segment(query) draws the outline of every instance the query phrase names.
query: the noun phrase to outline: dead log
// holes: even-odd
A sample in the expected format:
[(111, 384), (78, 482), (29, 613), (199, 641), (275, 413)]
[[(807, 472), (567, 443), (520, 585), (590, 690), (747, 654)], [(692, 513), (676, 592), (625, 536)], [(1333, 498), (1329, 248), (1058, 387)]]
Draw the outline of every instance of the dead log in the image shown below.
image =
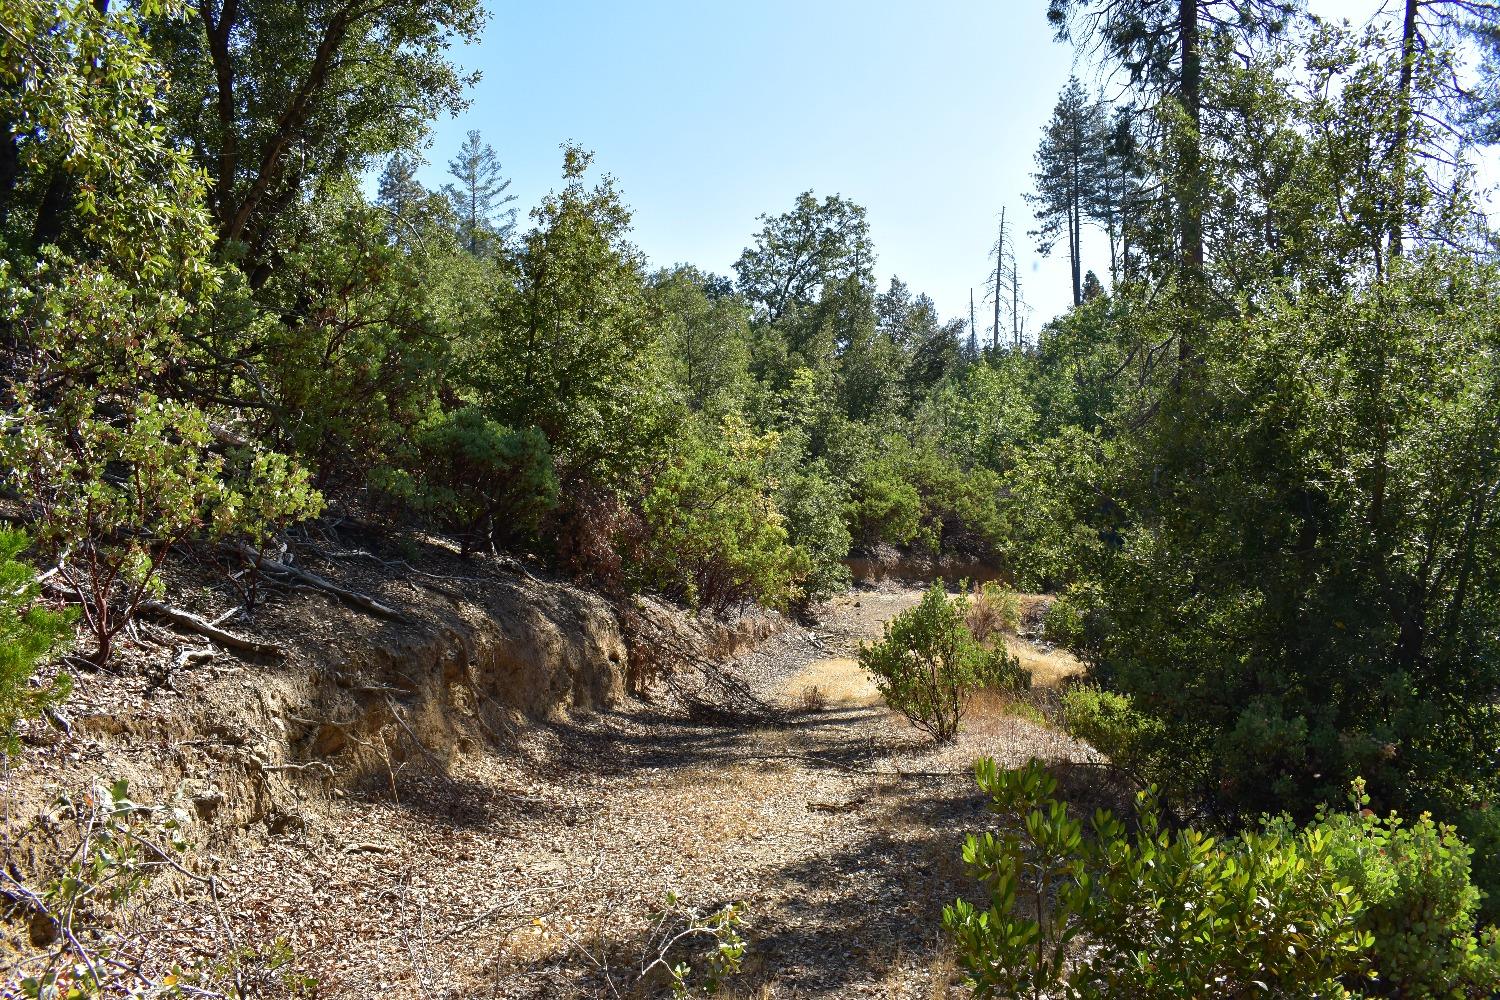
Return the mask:
[(264, 572), (290, 577), (317, 590), (328, 593), (351, 605), (375, 616), (409, 624), (410, 619), (403, 613), (368, 596), (340, 586), (307, 570), (270, 558), (247, 544), (239, 543), (235, 547), (236, 551), (254, 567)]
[(218, 627), (197, 615), (183, 609), (175, 608), (155, 600), (140, 602), (137, 611), (147, 612), (182, 628), (208, 638), (227, 648), (265, 655), (285, 655), (285, 651), (281, 646), (250, 639), (229, 632)]

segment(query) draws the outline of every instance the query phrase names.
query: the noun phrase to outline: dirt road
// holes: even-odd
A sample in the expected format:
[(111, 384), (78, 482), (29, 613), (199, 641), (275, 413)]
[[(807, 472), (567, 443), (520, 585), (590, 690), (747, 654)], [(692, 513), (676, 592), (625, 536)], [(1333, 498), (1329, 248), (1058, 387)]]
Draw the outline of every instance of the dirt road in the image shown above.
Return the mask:
[(742, 666), (758, 694), (794, 710), (786, 725), (698, 722), (637, 708), (532, 730), (521, 738), (521, 753), (468, 755), (443, 774), (406, 778), (397, 784), (399, 798), (342, 799), (303, 832), (226, 862), (241, 942), (265, 950), (279, 936), (299, 955), (295, 965), (324, 981), (319, 997), (551, 998), (613, 996), (609, 981), (626, 996), (651, 910), (669, 892), (702, 909), (743, 901), (750, 958), (734, 988), (745, 997), (943, 997), (957, 980), (939, 938), (941, 908), (971, 888), (958, 857), (964, 833), (982, 826), (985, 812), (968, 774), (974, 757), (1080, 759), (1088, 753), (1066, 737), (994, 708), (979, 712), (956, 745), (934, 751), (884, 705), (853, 659), (858, 644), (920, 595), (903, 592), (858, 592), (835, 602), (813, 632), (795, 630), (769, 642)]

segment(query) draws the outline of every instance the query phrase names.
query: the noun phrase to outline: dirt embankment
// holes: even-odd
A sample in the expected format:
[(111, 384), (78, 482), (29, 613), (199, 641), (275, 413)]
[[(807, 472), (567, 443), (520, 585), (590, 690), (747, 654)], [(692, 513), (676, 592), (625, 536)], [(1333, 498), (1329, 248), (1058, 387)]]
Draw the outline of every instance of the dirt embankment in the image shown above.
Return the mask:
[[(264, 655), (231, 652), (190, 631), (142, 618), (114, 671), (78, 673), (73, 694), (52, 720), (22, 724), (23, 753), (0, 767), (0, 862), (19, 883), (40, 892), (76, 839), (57, 813), (58, 798), (124, 779), (134, 801), (173, 807), (185, 817), (189, 867), (209, 868), (319, 827), (339, 827), (349, 802), (397, 800), (413, 776), (453, 772), (467, 755), (502, 752), (532, 727), (608, 711), (624, 698), (632, 677), (632, 632), (644, 621), (672, 635), (674, 647), (708, 657), (731, 653), (783, 624), (775, 615), (720, 623), (647, 601), (624, 611), (585, 589), (540, 577), (509, 558), (461, 559), (436, 542), (398, 559), (342, 545), (305, 546), (299, 565), (396, 613), (378, 617), (332, 593), (262, 581), (254, 615), (232, 613), (242, 598), (213, 567), (182, 566), (173, 581), (171, 603), (242, 637), (280, 648)], [(44, 928), (19, 900), (21, 889), (0, 885), (0, 996), (9, 996)]]
[[(857, 591), (820, 608), (813, 629), (764, 618), (716, 626), (649, 605), (622, 616), (594, 594), (533, 577), (512, 563), (431, 556), (400, 566), (345, 552), (313, 568), (400, 610), (409, 622), (374, 619), (322, 594), (274, 594), (251, 621), (225, 625), (285, 645), (287, 655), (249, 663), (222, 654), (203, 664), (181, 654), (207, 644), (151, 625), (124, 675), (86, 675), (70, 706), (71, 736), (41, 732), (5, 777), (7, 860), (19, 874), (34, 870), (57, 845), (46, 807), (55, 790), (126, 776), (138, 801), (186, 806), (192, 815), (184, 864), (217, 884), (218, 904), (192, 879), (169, 879), (114, 918), (127, 963), (154, 976), (181, 965), (252, 983), (251, 996), (517, 998), (651, 996), (661, 983), (635, 984), (654, 910), (669, 892), (701, 911), (743, 902), (749, 957), (731, 995), (766, 998), (961, 996), (957, 977), (939, 933), (941, 906), (972, 887), (958, 859), (963, 835), (983, 824), (983, 805), (970, 780), (974, 756), (1089, 763), (1094, 754), (997, 699), (982, 700), (957, 744), (935, 750), (888, 710), (855, 661), (858, 645), (921, 595), (900, 587)], [(637, 652), (733, 662), (727, 687), (703, 689), (766, 712), (705, 712), (674, 697), (631, 694), (626, 631), (642, 634), (641, 614), (655, 623)], [(1041, 681), (1072, 668), (1059, 654), (1017, 640)], [(208, 617), (228, 606), (227, 594), (185, 584), (178, 598)], [(25, 920), (3, 925), (6, 962), (34, 952)], [(316, 990), (297, 993), (299, 976), (316, 977)]]

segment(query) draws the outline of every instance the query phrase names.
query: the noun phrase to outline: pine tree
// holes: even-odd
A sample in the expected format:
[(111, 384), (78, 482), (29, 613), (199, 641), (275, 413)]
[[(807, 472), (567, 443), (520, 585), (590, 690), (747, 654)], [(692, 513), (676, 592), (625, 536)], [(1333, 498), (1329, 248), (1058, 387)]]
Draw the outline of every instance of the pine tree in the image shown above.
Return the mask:
[(416, 207), (429, 193), (417, 179), (416, 175), (423, 162), (419, 156), (408, 152), (398, 151), (389, 158), (379, 178), (377, 192), (377, 203), (390, 214), (398, 243), (401, 238), (400, 230), (404, 228)]
[(457, 156), (449, 161), (447, 169), (456, 182), (445, 185), (444, 191), (452, 202), (460, 221), (460, 235), (467, 250), (477, 256), (485, 253), (494, 240), (506, 241), (514, 230), (517, 209), (505, 207), (516, 201), (516, 195), (506, 193), (512, 181), (504, 177), (502, 166), (494, 149), (483, 141), (481, 132), (470, 130)]
[(1081, 231), (1092, 192), (1104, 170), (1104, 129), (1099, 105), (1089, 100), (1077, 78), (1071, 78), (1061, 94), (1036, 155), (1038, 171), (1033, 175), (1037, 192), (1027, 196), (1034, 209), (1039, 225), (1034, 233), (1040, 253), (1049, 254), (1061, 239), (1066, 239), (1069, 252), (1074, 306), (1083, 302), (1082, 286)]
[(1099, 172), (1088, 186), (1086, 211), (1089, 218), (1105, 232), (1109, 241), (1111, 282), (1117, 283), (1130, 275), (1130, 235), (1142, 202), (1141, 189), (1145, 170), (1135, 118), (1135, 109), (1131, 107), (1111, 108), (1101, 99), (1098, 105), (1101, 122), (1112, 120), (1105, 133)]
[(1419, 127), (1417, 71), (1424, 56), (1464, 42), (1476, 45), (1484, 57), (1479, 69), (1480, 87), (1459, 84), (1456, 75), (1439, 98), (1444, 107), (1477, 141), (1494, 144), (1497, 126), (1496, 55), (1500, 45), (1500, 5), (1474, 0), (1405, 0), (1401, 6), (1400, 55), (1397, 86), (1400, 102), (1392, 158), (1397, 167), (1396, 192), (1392, 199), (1388, 254), (1393, 258), (1402, 256), (1407, 225), (1405, 187)]
[(1201, 91), (1204, 37), (1210, 33), (1245, 41), (1280, 31), (1290, 16), (1303, 6), (1302, 0), (1049, 0), (1047, 16), (1059, 40), (1077, 42), (1081, 50), (1105, 52), (1127, 72), (1132, 83), (1150, 94), (1177, 101), (1190, 128), (1177, 190), (1180, 263), (1186, 273), (1201, 274), (1204, 262), (1201, 183), (1195, 135), (1203, 114)]
[(1015, 224), (1008, 217), (1008, 211), (1002, 210), (998, 236), (992, 248), (994, 267), (989, 276), (989, 284), (993, 307), (993, 322), (991, 340), (991, 350), (999, 351), (1005, 311), (1009, 313), (1010, 337), (1012, 347), (1018, 349), (1021, 345), (1021, 311), (1024, 304), (1021, 295), (1016, 251)]

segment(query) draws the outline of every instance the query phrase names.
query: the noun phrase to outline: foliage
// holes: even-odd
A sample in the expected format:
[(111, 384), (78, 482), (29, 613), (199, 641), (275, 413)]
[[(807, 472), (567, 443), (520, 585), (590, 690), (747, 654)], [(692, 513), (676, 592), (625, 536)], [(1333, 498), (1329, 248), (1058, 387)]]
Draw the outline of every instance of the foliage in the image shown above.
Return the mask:
[(865, 209), (837, 195), (825, 197), (820, 203), (810, 190), (798, 196), (794, 209), (778, 217), (762, 216), (764, 224), (752, 247), (746, 249), (735, 266), (743, 295), (769, 323), (780, 323), (816, 306), (824, 292), (849, 279), (860, 279), (874, 262)]
[(808, 563), (806, 576), (802, 583), (803, 598), (810, 600), (825, 599), (845, 590), (851, 581), (850, 572), (844, 561), (850, 550), (852, 538), (844, 516), (846, 493), (823, 469), (816, 468), (807, 471), (793, 470), (778, 473), (779, 492), (777, 502), (789, 543), (806, 554)]
[(774, 435), (756, 436), (738, 418), (726, 418), (718, 427), (691, 423), (644, 500), (643, 511), (650, 538), (643, 573), (649, 586), (685, 603), (721, 611), (757, 600), (769, 606), (785, 606), (810, 568), (806, 551), (787, 545), (787, 533), (774, 499), (775, 484), (766, 479), (778, 443)]
[(1083, 615), (1076, 603), (1064, 595), (1050, 602), (1044, 611), (1042, 620), (1043, 634), (1048, 642), (1067, 648), (1079, 647), (1084, 639), (1084, 628)]
[(927, 401), (918, 423), (930, 429), (947, 454), (965, 467), (981, 467), (1004, 473), (1015, 460), (1016, 451), (1032, 441), (1038, 420), (1033, 396), (1034, 364), (1026, 354), (1012, 352), (979, 360), (951, 379), (941, 381)]
[(58, 800), (55, 815), (59, 821), (71, 823), (75, 842), (63, 860), (55, 877), (38, 893), (6, 871), (1, 876), (10, 891), (29, 904), (50, 933), (51, 947), (41, 958), (43, 970), (20, 981), (21, 995), (38, 1000), (79, 1000), (114, 995), (119, 987), (136, 988), (136, 970), (118, 967), (110, 961), (119, 941), (96, 929), (109, 925), (99, 917), (128, 903), (153, 878), (167, 870), (182, 870), (173, 856), (187, 846), (179, 834), (185, 817), (179, 812), (140, 805), (129, 798), (127, 782), (119, 780), (79, 796), (64, 795)]
[(659, 387), (646, 311), (640, 255), (626, 240), (630, 217), (610, 177), (590, 189), (584, 179), (593, 155), (572, 146), (564, 151), (564, 188), (548, 196), (532, 214), (534, 228), (524, 236), (515, 258), (516, 282), (498, 289), (492, 311), (477, 322), (464, 381), (490, 417), (512, 428), (537, 427), (546, 437), (563, 481), (585, 476), (614, 488), (637, 474), (659, 450), (666, 433), (667, 411)]
[(30, 543), (24, 532), (6, 528), (0, 530), (0, 757), (18, 750), (15, 732), (17, 722), (35, 717), (67, 696), (70, 686), (68, 675), (62, 673), (46, 685), (33, 685), (33, 677), (38, 663), (56, 651), (71, 635), (74, 615), (51, 610), (37, 603), (40, 587), (35, 578), (35, 569), (19, 558)]
[(1500, 735), (1492, 694), (1500, 683), (1500, 661), (1486, 652), (1500, 623), (1500, 579), (1493, 573), (1500, 536), (1494, 485), (1500, 478), (1500, 370), (1494, 363), (1495, 279), (1487, 270), (1450, 257), (1435, 255), (1361, 292), (1270, 303), (1252, 318), (1218, 324), (1203, 341), (1193, 381), (1184, 385), (1172, 417), (1151, 422), (1119, 467), (1135, 520), (1103, 575), (1099, 597), (1111, 621), (1086, 651), (1099, 677), (1160, 723), (1174, 785), (1225, 812), (1244, 816), (1290, 808), (1304, 815), (1356, 775), (1365, 775), (1376, 799), (1408, 808), (1437, 808), (1452, 821), (1490, 795), (1494, 776), (1487, 764)]
[(462, 244), (469, 253), (478, 256), (488, 251), (494, 243), (504, 244), (510, 238), (515, 226), (516, 209), (505, 207), (516, 201), (516, 195), (507, 193), (512, 181), (503, 176), (503, 169), (493, 148), (484, 143), (480, 131), (469, 130), (457, 156), (449, 161), (448, 169), (455, 182), (444, 185), (444, 194), (449, 198), (459, 222), (459, 233)]
[(749, 390), (749, 308), (729, 287), (727, 281), (685, 265), (653, 274), (646, 293), (651, 322), (664, 352), (663, 367), (693, 409), (719, 415), (737, 407)]
[(1169, 774), (1171, 759), (1160, 748), (1165, 729), (1157, 719), (1136, 709), (1128, 696), (1087, 685), (1078, 685), (1065, 690), (1063, 697), (1063, 724), (1070, 735), (1102, 752), (1113, 765), (1129, 774), (1162, 777)]
[(886, 624), (881, 641), (860, 647), (858, 657), (861, 667), (870, 673), (886, 702), (940, 744), (955, 739), (970, 695), (981, 687), (1015, 688), (1029, 687), (1029, 677), (1002, 643), (990, 649), (977, 642), (965, 621), (971, 605), (965, 596), (950, 600), (940, 582), (935, 582), (918, 604)]
[(1104, 155), (1108, 147), (1103, 135), (1108, 127), (1104, 103), (1090, 100), (1076, 77), (1072, 77), (1062, 92), (1042, 138), (1037, 154), (1036, 192), (1028, 196), (1040, 226), (1036, 235), (1041, 253), (1049, 254), (1061, 236), (1066, 235), (1071, 269), (1074, 306), (1083, 304), (1082, 235), (1090, 205), (1097, 199), (1096, 190), (1105, 177)]
[[(1009, 772), (985, 758), (976, 763), (976, 778), (999, 822), (999, 831), (968, 837), (963, 858), (991, 895), (984, 911), (961, 899), (943, 913), (978, 997), (1095, 998), (1223, 996), (1342, 997), (1365, 976), (1371, 935), (1360, 927), (1364, 901), (1338, 878), (1329, 836), (1318, 829), (1249, 833), (1222, 842), (1193, 830), (1168, 831), (1150, 792), (1138, 796), (1134, 829), (1102, 809), (1086, 827), (1055, 797), (1057, 784), (1039, 761)], [(1069, 962), (1072, 943), (1089, 943)]]
[(296, 241), (301, 211), (326, 182), (347, 180), (370, 159), (419, 147), (433, 119), (463, 111), (465, 87), (475, 80), (451, 63), (450, 48), (479, 37), (486, 14), (473, 0), (406, 0), (377, 4), (343, 0), (289, 6), (272, 0), (239, 0), (233, 3), (201, 5), (190, 18), (164, 17), (151, 19), (150, 42), (172, 77), (161, 117), (183, 148), (190, 149), (209, 180), (208, 206), (219, 247), (242, 267), (252, 286), (259, 289), (278, 268), (280, 254)]
[(558, 504), (558, 486), (545, 436), (533, 428), (517, 431), (500, 425), (472, 405), (452, 411), (435, 413), (414, 428), (409, 453), (400, 467), (386, 470), (383, 477), (386, 488), (417, 510), (461, 535), (466, 550), (478, 543), (524, 539), (535, 532), (542, 518)]
[[(361, 486), (372, 470), (392, 461), (428, 412), (451, 362), (450, 345), (438, 318), (437, 288), (426, 272), (441, 252), (431, 247), (408, 249), (390, 239), (392, 220), (386, 212), (365, 202), (356, 189), (331, 189), (305, 212), (298, 242), (282, 252), (277, 270), (253, 296), (240, 284), (220, 303), (223, 312), (233, 300), (249, 317), (239, 342), (254, 346), (268, 413), (263, 433), (312, 467), (320, 487)], [(405, 209), (405, 232), (431, 224), (429, 208), (425, 203)]]
[(866, 547), (882, 541), (934, 555), (952, 551), (981, 556), (995, 552), (1003, 540), (999, 500), (1000, 476), (983, 466), (966, 469), (929, 442), (912, 445), (894, 445), (882, 456), (873, 458), (858, 469), (850, 502), (849, 515), (853, 536)]
[(1494, 929), (1477, 928), (1480, 892), (1470, 881), (1471, 849), (1451, 826), (1436, 823), (1428, 813), (1407, 824), (1394, 813), (1379, 818), (1371, 811), (1363, 780), (1355, 780), (1351, 812), (1319, 811), (1315, 826), (1328, 837), (1332, 870), (1365, 903), (1359, 923), (1373, 937), (1369, 951), (1375, 974), (1372, 994), (1408, 997), (1494, 996), (1500, 988), (1500, 938)]
[[(242, 445), (235, 462), (227, 462), (210, 412), (188, 396), (182, 374), (198, 354), (191, 333), (222, 277), (209, 258), (211, 235), (200, 203), (203, 191), (182, 152), (161, 133), (154, 89), (144, 85), (157, 71), (144, 53), (133, 14), (102, 14), (88, 6), (51, 15), (25, 8), (19, 26), (46, 36), (32, 40), (57, 61), (20, 59), (21, 74), (52, 71), (44, 88), (2, 109), (28, 139), (24, 188), (63, 167), (78, 184), (67, 241), (75, 257), (52, 244), (33, 259), (13, 249), (0, 264), (0, 320), (6, 331), (7, 432), (0, 444), (5, 480), (36, 524), (38, 540), (57, 559), (59, 576), (77, 593), (96, 664), (108, 662), (116, 637), (140, 602), (160, 589), (160, 567), (172, 545), (199, 532), (221, 537), (316, 513), (322, 503), (301, 472), (255, 443)], [(109, 87), (92, 91), (93, 59), (114, 55)], [(53, 49), (51, 35), (64, 37), (73, 48)]]

